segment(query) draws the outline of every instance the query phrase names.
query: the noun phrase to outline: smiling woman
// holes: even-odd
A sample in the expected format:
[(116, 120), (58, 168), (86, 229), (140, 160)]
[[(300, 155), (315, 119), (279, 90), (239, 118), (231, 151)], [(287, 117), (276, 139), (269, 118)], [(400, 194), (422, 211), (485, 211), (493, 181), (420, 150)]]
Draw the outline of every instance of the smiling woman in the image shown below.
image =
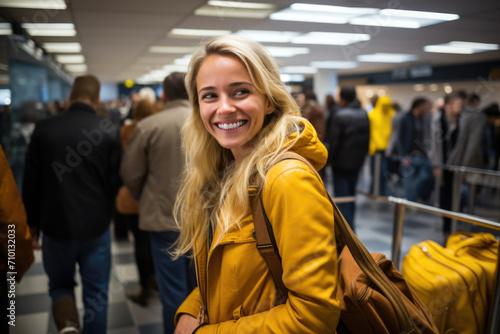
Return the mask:
[(252, 141), (263, 125), (265, 116), (273, 112), (273, 107), (265, 95), (258, 92), (251, 82), (250, 75), (241, 61), (234, 57), (221, 55), (211, 55), (205, 59), (198, 73), (196, 83), (199, 88), (198, 96), (200, 107), (200, 115), (207, 130), (218, 142), (223, 147), (231, 150), (236, 161), (244, 158), (247, 149), (251, 149)]
[[(317, 171), (326, 163), (327, 153), (311, 124), (300, 116), (300, 111), (281, 80), (278, 68), (274, 60), (262, 46), (245, 38), (234, 36), (222, 36), (202, 45), (193, 55), (186, 81), (193, 108), (193, 112), (183, 128), (183, 137), (188, 161), (186, 175), (176, 203), (176, 214), (181, 233), (176, 252), (178, 256), (193, 249), (197, 268), (198, 286), (178, 310), (176, 317), (176, 334), (201, 333), (330, 333), (335, 330), (340, 316), (339, 301), (335, 298), (337, 286), (336, 270), (337, 260), (333, 222), (333, 209), (325, 189), (313, 170), (303, 162), (282, 159), (284, 152), (293, 151), (310, 161)], [(285, 296), (280, 296), (266, 263), (256, 246), (251, 205), (255, 188), (262, 193), (264, 207), (272, 224), (283, 267), (283, 282), (290, 292)]]

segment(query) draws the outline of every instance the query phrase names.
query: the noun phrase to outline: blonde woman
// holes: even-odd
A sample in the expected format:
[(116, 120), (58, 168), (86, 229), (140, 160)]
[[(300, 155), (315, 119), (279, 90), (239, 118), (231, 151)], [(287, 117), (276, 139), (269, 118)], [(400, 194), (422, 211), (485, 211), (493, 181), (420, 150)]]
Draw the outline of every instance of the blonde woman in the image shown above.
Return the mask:
[[(336, 298), (337, 282), (337, 258), (334, 235), (333, 210), (324, 187), (313, 171), (305, 164), (296, 160), (284, 160), (278, 163), (283, 152), (291, 150), (306, 158), (319, 170), (326, 163), (327, 151), (318, 139), (315, 130), (309, 122), (302, 118), (297, 105), (281, 81), (278, 67), (270, 55), (261, 45), (242, 37), (225, 36), (216, 38), (200, 47), (192, 57), (186, 83), (194, 111), (185, 124), (182, 132), (187, 158), (187, 172), (176, 203), (176, 215), (181, 231), (176, 251), (177, 257), (193, 250), (196, 263), (198, 286), (178, 309), (176, 316), (176, 334), (193, 333), (333, 333), (340, 318), (339, 302)], [(272, 225), (283, 268), (283, 282), (289, 290), (286, 302), (279, 305), (276, 286), (268, 267), (256, 247), (250, 201), (249, 189), (255, 185), (262, 190), (264, 208)]]

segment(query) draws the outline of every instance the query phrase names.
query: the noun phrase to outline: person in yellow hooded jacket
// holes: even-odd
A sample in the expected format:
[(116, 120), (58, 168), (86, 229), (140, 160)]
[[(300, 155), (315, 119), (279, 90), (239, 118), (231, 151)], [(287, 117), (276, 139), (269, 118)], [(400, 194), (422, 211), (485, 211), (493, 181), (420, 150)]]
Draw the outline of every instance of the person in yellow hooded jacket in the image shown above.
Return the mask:
[[(242, 37), (223, 35), (203, 45), (193, 54), (186, 80), (193, 111), (184, 126), (182, 134), (186, 151), (187, 169), (176, 203), (175, 212), (181, 233), (174, 253), (179, 256), (193, 250), (196, 265), (198, 286), (177, 310), (175, 334), (208, 333), (305, 333), (317, 334), (334, 332), (340, 317), (340, 306), (336, 297), (337, 283), (337, 256), (333, 220), (333, 209), (323, 184), (312, 169), (298, 160), (280, 160), (285, 151), (293, 151), (308, 159), (317, 170), (323, 167), (327, 159), (327, 150), (319, 140), (313, 126), (301, 116), (297, 105), (280, 79), (279, 70), (274, 60), (261, 45)], [(256, 247), (255, 229), (251, 213), (250, 192), (254, 186), (262, 190), (264, 208), (273, 228), (277, 247), (282, 260), (283, 282), (289, 291), (285, 303), (279, 303), (277, 288), (266, 262)]]
[[(385, 151), (389, 143), (392, 130), (392, 118), (395, 113), (391, 100), (388, 96), (382, 96), (377, 99), (375, 106), (372, 111), (368, 114), (370, 126), (369, 154), (371, 157), (372, 185), (372, 192), (375, 192), (374, 185), (376, 176), (379, 178), (379, 186), (377, 195), (387, 195), (385, 178), (385, 174), (387, 171), (387, 158), (385, 155)], [(379, 154), (380, 160), (380, 168), (378, 176), (375, 173), (375, 156)]]

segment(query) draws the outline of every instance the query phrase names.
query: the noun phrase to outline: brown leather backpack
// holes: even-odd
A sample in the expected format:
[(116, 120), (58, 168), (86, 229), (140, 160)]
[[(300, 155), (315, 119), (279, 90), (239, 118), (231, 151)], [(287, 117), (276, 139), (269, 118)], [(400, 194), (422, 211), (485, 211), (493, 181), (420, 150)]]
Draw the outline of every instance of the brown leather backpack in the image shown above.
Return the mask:
[[(341, 320), (338, 327), (331, 332), (350, 333), (396, 334), (407, 333), (438, 334), (430, 313), (419, 299), (414, 295), (401, 274), (395, 267), (392, 262), (379, 253), (370, 254), (349, 226), (330, 196), (334, 212), (336, 239), (340, 251), (339, 262), (339, 278), (337, 294), (341, 307)], [(282, 296), (285, 302), (288, 291), (282, 280), (282, 272), (281, 260), (273, 235), (272, 226), (267, 217), (262, 202), (262, 191), (253, 200), (252, 207), (257, 243), (257, 247), (266, 261)], [(294, 159), (302, 161), (315, 171), (311, 164), (303, 157), (292, 152), (286, 152), (280, 161), (287, 159)]]

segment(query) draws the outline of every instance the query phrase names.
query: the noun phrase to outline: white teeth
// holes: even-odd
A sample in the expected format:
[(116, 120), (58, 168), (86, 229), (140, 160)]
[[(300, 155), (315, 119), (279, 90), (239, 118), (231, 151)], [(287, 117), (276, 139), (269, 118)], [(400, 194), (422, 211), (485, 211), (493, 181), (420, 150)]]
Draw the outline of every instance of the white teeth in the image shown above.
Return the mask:
[(218, 127), (225, 130), (232, 130), (241, 127), (244, 123), (245, 125), (246, 121), (238, 121), (240, 122), (232, 123), (226, 123), (222, 124), (222, 123), (217, 124)]

